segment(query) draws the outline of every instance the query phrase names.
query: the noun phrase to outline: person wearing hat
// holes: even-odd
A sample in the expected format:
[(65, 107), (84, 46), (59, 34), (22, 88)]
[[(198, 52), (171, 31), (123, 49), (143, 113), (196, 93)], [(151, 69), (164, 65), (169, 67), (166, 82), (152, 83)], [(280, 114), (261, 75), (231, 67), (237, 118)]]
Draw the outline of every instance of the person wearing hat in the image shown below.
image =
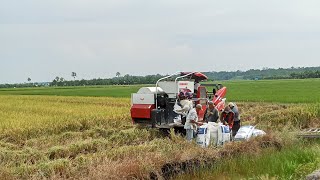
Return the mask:
[(232, 133), (234, 137), (240, 128), (240, 116), (238, 108), (235, 103), (231, 102), (228, 105), (228, 106), (234, 114), (234, 123), (232, 129)]
[(201, 104), (197, 104), (196, 107), (191, 109), (188, 114), (186, 118), (186, 123), (185, 121), (184, 129), (186, 129), (186, 138), (189, 142), (190, 141), (194, 138), (194, 133), (197, 129), (197, 125), (200, 125), (200, 123), (198, 123), (198, 114), (201, 109), (202, 111), (202, 106)]
[(178, 110), (175, 110), (175, 112), (181, 115), (181, 123), (184, 125), (186, 121), (186, 117), (188, 114), (193, 105), (193, 103), (190, 98), (190, 95), (186, 93), (182, 92), (180, 92), (179, 97), (180, 102), (177, 104), (182, 108)]
[(217, 122), (217, 121), (219, 118), (219, 113), (217, 109), (212, 101), (209, 101), (208, 104), (208, 106), (206, 110), (204, 115), (204, 119), (202, 119), (206, 122)]
[(233, 128), (234, 120), (234, 115), (233, 110), (232, 112), (229, 106), (226, 106), (222, 112), (220, 117), (220, 121), (225, 125), (228, 125), (231, 130)]

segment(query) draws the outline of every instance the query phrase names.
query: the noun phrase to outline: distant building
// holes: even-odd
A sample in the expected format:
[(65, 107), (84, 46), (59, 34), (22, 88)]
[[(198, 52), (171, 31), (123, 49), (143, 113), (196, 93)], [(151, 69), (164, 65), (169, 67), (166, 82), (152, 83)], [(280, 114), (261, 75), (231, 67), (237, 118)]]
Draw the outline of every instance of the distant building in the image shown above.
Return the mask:
[(37, 84), (39, 86), (45, 86), (46, 87), (50, 85), (50, 82), (38, 82), (34, 84)]

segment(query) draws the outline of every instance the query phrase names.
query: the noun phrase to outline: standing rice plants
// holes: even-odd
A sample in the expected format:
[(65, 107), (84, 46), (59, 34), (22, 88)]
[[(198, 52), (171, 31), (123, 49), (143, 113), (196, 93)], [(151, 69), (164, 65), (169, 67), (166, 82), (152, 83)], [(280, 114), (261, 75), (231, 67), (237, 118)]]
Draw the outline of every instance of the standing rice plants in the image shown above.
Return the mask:
[(293, 129), (302, 129), (314, 127), (319, 127), (320, 119), (320, 108), (319, 104), (307, 104), (309, 105), (303, 104), (305, 105), (291, 105), (289, 106), (285, 109), (275, 110), (267, 112), (264, 113), (256, 117), (256, 123), (260, 123), (263, 124), (268, 125), (269, 128), (277, 128), (277, 129), (286, 127), (292, 130)]
[[(0, 163), (1, 167), (0, 174), (9, 178), (39, 179), (44, 178), (85, 178), (92, 177), (97, 179), (101, 177), (124, 178), (134, 177), (138, 178), (149, 177), (150, 172), (161, 172), (161, 166), (166, 163), (189, 159), (195, 157), (203, 157), (206, 151), (194, 144), (187, 143), (180, 135), (173, 141), (154, 130), (148, 129), (139, 129), (132, 125), (130, 117), (130, 100), (118, 98), (68, 97), (38, 96), (0, 96)], [(133, 169), (119, 173), (120, 167), (127, 167)], [(104, 169), (108, 167), (110, 171)]]
[(130, 115), (128, 111), (130, 105), (128, 99), (101, 98), (59, 97), (49, 97), (37, 96), (33, 97), (29, 96), (0, 96), (0, 137), (10, 140), (23, 140), (45, 134), (54, 134), (71, 131), (82, 131), (98, 125), (108, 128), (117, 128), (125, 126), (130, 126)]
[[(266, 137), (257, 141), (230, 145), (223, 149), (207, 148), (202, 148), (193, 143), (189, 143), (182, 137), (171, 132), (170, 137), (165, 137), (155, 129), (140, 129), (133, 126), (130, 117), (130, 100), (126, 98), (86, 97), (27, 96), (7, 96), (1, 95), (0, 103), (0, 179), (8, 179), (12, 178), (23, 179), (57, 179), (61, 178), (82, 179), (93, 179), (110, 178), (114, 179), (143, 178), (147, 179), (156, 176), (170, 177), (174, 173), (184, 171), (188, 168), (204, 164), (209, 160), (216, 160), (222, 157), (231, 156), (237, 152), (260, 152), (260, 148), (279, 146), (284, 143), (273, 137)], [(272, 120), (266, 118), (271, 111), (288, 110), (281, 117), (291, 113), (291, 109), (300, 108), (290, 105), (283, 105), (260, 103), (239, 103), (244, 121), (262, 124), (268, 124), (269, 121), (276, 122), (276, 114)], [(306, 117), (311, 119), (319, 115), (318, 108), (309, 106), (313, 111), (309, 115), (300, 110), (296, 117)], [(260, 112), (256, 114), (252, 112)]]

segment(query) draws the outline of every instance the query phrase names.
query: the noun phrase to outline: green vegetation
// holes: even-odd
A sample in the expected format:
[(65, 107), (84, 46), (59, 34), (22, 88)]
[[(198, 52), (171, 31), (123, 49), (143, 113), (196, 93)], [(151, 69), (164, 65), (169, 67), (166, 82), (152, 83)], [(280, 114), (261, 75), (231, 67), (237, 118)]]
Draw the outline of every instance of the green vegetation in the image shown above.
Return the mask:
[(294, 79), (299, 79), (314, 78), (320, 78), (320, 70), (316, 70), (318, 71), (307, 71), (299, 73), (294, 73), (290, 74), (290, 77)]
[(134, 93), (138, 91), (138, 89), (142, 86), (91, 86), (87, 87), (50, 87), (28, 88), (12, 88), (0, 89), (0, 95), (45, 95), (66, 96), (84, 96), (105, 97), (130, 97), (132, 92), (133, 93)]
[[(256, 69), (251, 69), (247, 71), (233, 71), (229, 72), (225, 71), (217, 72), (202, 72), (207, 75), (209, 79), (214, 80), (244, 80), (267, 79), (297, 79), (316, 78), (320, 78), (320, 67), (300, 67), (296, 68), (292, 67), (290, 68), (277, 68), (279, 69), (263, 68), (262, 70)], [(158, 75), (135, 76), (127, 74), (122, 77), (120, 72), (116, 72), (116, 77), (103, 79), (102, 78), (87, 80), (83, 79), (79, 80), (76, 80), (77, 74), (76, 72), (71, 72), (71, 76), (73, 77), (73, 80), (67, 80), (63, 77), (55, 77), (52, 82), (40, 83), (32, 83), (31, 78), (27, 78), (28, 83), (8, 84), (0, 84), (0, 88), (12, 88), (14, 87), (19, 88), (28, 87), (53, 86), (86, 86), (109, 85), (126, 85), (149, 84), (155, 84), (158, 79), (164, 77), (164, 75), (156, 74)]]
[(320, 159), (319, 157), (320, 149), (319, 145), (312, 145), (301, 142), (295, 142), (296, 144), (291, 145), (279, 151), (279, 150), (272, 148), (263, 150), (258, 154), (246, 154), (231, 158), (226, 158), (218, 160), (212, 167), (203, 169), (187, 175), (182, 175), (176, 179), (248, 179), (304, 179), (305, 176), (313, 172), (315, 169), (320, 168)]
[[(228, 88), (227, 96), (226, 96), (229, 101), (261, 102), (297, 103), (311, 103), (320, 102), (320, 79), (306, 79), (304, 80), (274, 80), (244, 81), (223, 81), (219, 82)], [(46, 95), (69, 96), (95, 96), (102, 97), (100, 96), (113, 97), (130, 97), (132, 92), (133, 93), (137, 92), (140, 87), (144, 86), (144, 85), (137, 86), (100, 86), (78, 87), (64, 87), (30, 88), (20, 88), (0, 89), (0, 95)], [(212, 91), (212, 88), (208, 87), (208, 91)], [(152, 85), (145, 85), (147, 86), (154, 86)]]
[(112, 85), (127, 85), (146, 84), (155, 84), (157, 80), (165, 76), (161, 75), (158, 74), (156, 75), (138, 76), (131, 76), (127, 74), (123, 76), (118, 75), (120, 74), (115, 75), (118, 76), (113, 78), (107, 79), (100, 79), (102, 78), (87, 80), (84, 79), (80, 80), (76, 80), (76, 73), (72, 71), (72, 76), (74, 80), (66, 80), (65, 78), (61, 77), (56, 77), (52, 82), (38, 83), (37, 82), (33, 83), (32, 83), (30, 78), (27, 79), (29, 83), (8, 84), (0, 84), (0, 88), (13, 88), (34, 87), (55, 86), (63, 87), (70, 86), (91, 86)]
[(319, 75), (320, 67), (300, 67), (296, 68), (293, 67), (289, 68), (280, 68), (276, 69), (268, 68), (263, 68), (262, 70), (256, 69), (251, 69), (247, 71), (233, 71), (229, 72), (225, 71), (215, 72), (205, 72), (205, 74), (210, 78), (208, 79), (219, 80), (228, 80), (237, 79), (252, 80), (257, 78), (258, 79), (294, 79), (299, 78), (303, 79), (308, 78), (319, 78)]
[(291, 103), (311, 103), (320, 102), (320, 79), (307, 79), (305, 80), (270, 80), (248, 81), (222, 81), (221, 83), (228, 88), (227, 96), (227, 100), (232, 101), (257, 102), (268, 102)]

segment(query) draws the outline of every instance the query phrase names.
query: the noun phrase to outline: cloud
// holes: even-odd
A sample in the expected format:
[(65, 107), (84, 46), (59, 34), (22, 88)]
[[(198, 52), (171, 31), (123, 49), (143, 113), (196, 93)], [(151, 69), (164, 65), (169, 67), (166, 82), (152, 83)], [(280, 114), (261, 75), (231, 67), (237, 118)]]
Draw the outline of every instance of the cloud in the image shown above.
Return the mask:
[(80, 78), (112, 77), (117, 72), (139, 75), (174, 72), (178, 70), (192, 71), (197, 70), (244, 70), (254, 68), (270, 67), (317, 66), (320, 54), (318, 50), (320, 37), (320, 12), (317, 8), (320, 2), (313, 0), (307, 1), (291, 0), (275, 1), (277, 0), (264, 1), (246, 0), (242, 1), (182, 0), (163, 0), (159, 1), (139, 0), (51, 0), (45, 1), (39, 0), (11, 1), (0, 1), (0, 58), (2, 70), (0, 72), (0, 83), (7, 82), (23, 82), (28, 75), (35, 81), (51, 81), (56, 75), (71, 79), (70, 73), (75, 70)]

